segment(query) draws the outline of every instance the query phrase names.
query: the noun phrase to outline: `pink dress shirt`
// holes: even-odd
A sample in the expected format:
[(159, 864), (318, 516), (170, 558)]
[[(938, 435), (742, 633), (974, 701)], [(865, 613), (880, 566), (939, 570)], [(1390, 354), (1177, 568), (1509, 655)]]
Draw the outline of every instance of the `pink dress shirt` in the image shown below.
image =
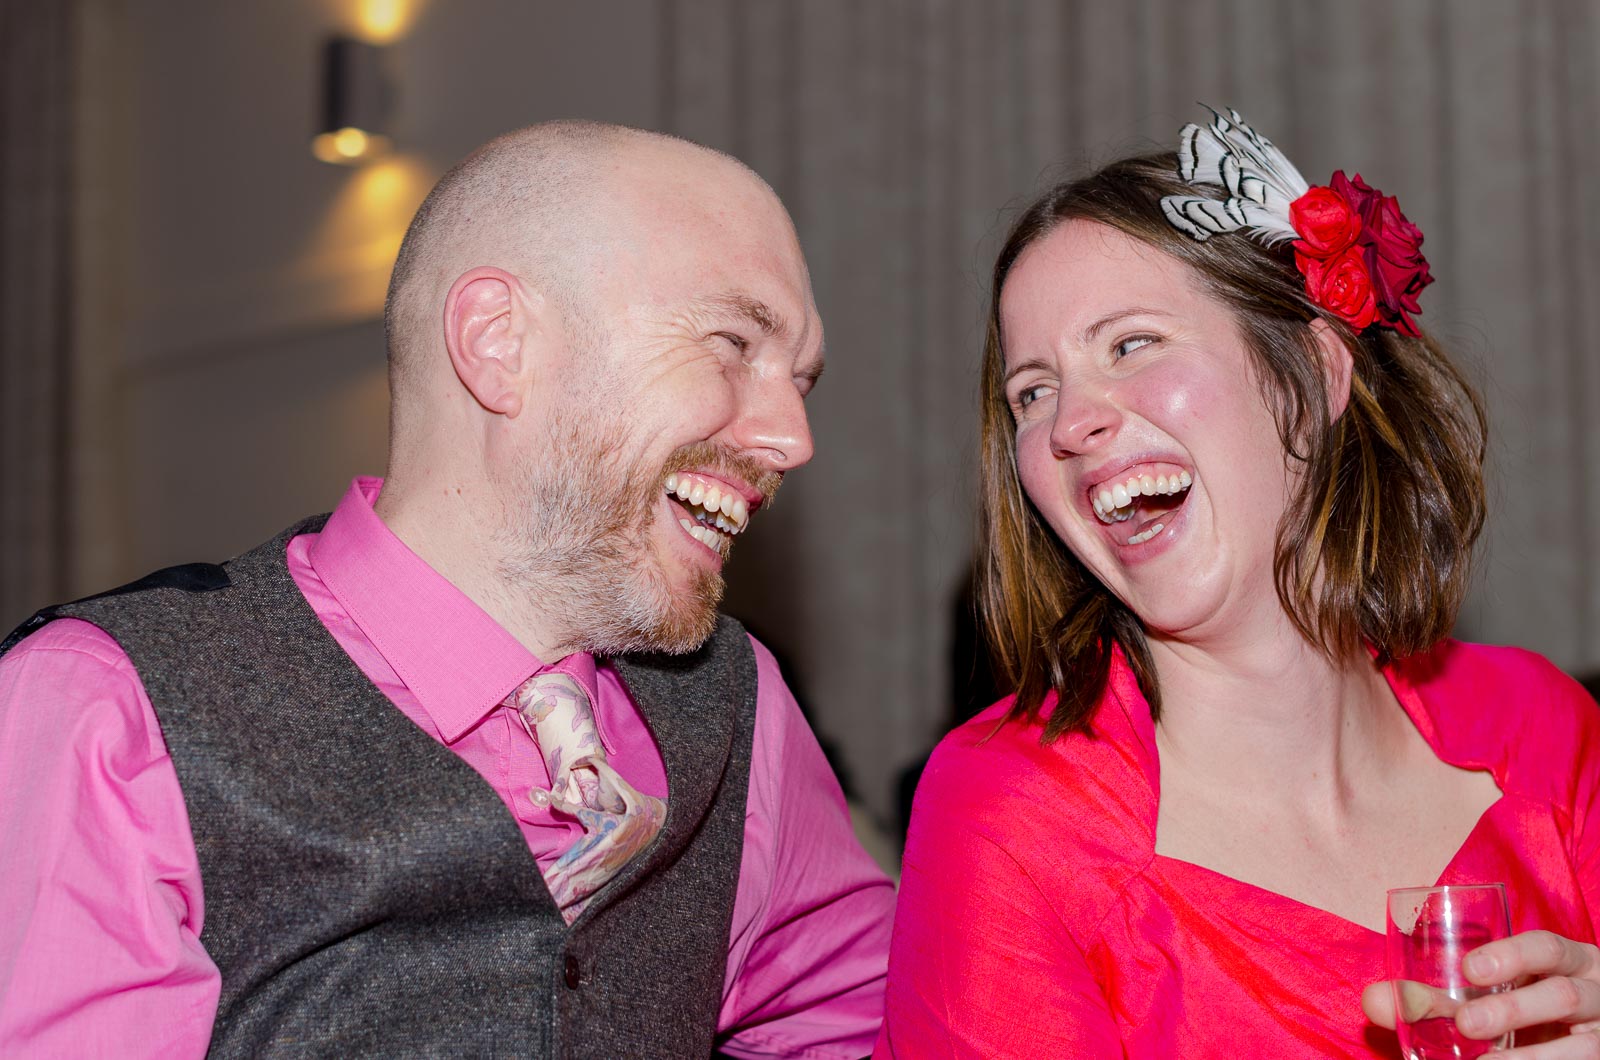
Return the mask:
[[(1132, 673), (1119, 654), (1090, 739), (1074, 733), (1041, 747), (1039, 724), (998, 724), (1011, 702), (1003, 700), (945, 738), (930, 761), (917, 794), (904, 863), (879, 1057), (1000, 1058), (1399, 1058), (1396, 1037), (1367, 1023), (1359, 1004), (1363, 987), (1384, 978), (1384, 935), (1340, 917), (1193, 864), (1154, 853), (1160, 780), (1154, 724)], [(1399, 703), (1442, 762), (1491, 773), (1503, 796), (1484, 813), (1443, 872), (1438, 883), (1506, 882), (1514, 931), (1542, 928), (1592, 943), (1600, 904), (1600, 711), (1577, 683), (1531, 652), (1449, 642), (1385, 671)]]
[[(203, 949), (204, 894), (184, 801), (151, 704), (129, 659), (106, 633), (84, 622), (64, 618), (34, 633), (0, 662), (0, 1030), (0, 1056), (201, 1056), (207, 1051), (220, 985), (220, 974)], [(892, 886), (854, 841), (840, 788), (768, 651), (753, 639), (759, 687), (743, 850), (719, 1021), (719, 1047), (730, 1056), (860, 1057), (869, 1051), (881, 1019), (884, 970), (894, 896)], [(402, 544), (371, 510), (382, 482), (357, 478), (321, 533), (296, 536), (287, 549), (288, 570), (319, 618), (362, 671), (411, 720), (474, 767), (498, 792), (543, 868), (582, 830), (535, 806), (526, 792), (547, 783), (542, 756), (501, 700), (543, 664), (492, 619)], [(589, 692), (612, 765), (640, 791), (667, 798), (664, 766), (653, 739), (614, 670), (581, 653), (556, 662)]]

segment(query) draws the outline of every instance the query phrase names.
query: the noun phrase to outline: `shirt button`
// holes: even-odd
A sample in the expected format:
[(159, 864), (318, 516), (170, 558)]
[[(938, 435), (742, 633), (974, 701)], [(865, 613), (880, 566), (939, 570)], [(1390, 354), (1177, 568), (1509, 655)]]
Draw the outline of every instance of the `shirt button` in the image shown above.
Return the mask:
[(571, 989), (577, 989), (580, 985), (580, 964), (576, 957), (570, 954), (565, 957), (564, 978), (566, 986)]

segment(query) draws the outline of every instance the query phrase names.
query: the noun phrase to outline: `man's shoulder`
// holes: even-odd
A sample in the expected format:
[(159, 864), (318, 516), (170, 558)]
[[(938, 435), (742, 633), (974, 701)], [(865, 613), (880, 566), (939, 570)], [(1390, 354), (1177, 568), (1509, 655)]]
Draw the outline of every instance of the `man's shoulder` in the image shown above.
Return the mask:
[(132, 667), (126, 654), (111, 634), (93, 623), (78, 618), (62, 617), (46, 620), (20, 638), (13, 648), (0, 658), (0, 667), (13, 674), (25, 667), (49, 666), (54, 671), (80, 671), (87, 674), (133, 673)]
[(758, 684), (765, 685), (771, 682), (787, 688), (783, 675), (782, 668), (775, 655), (755, 634), (748, 631), (734, 619), (724, 616), (722, 621), (731, 622), (747, 639), (755, 661)]
[(817, 739), (783, 673), (783, 667), (774, 653), (755, 635), (737, 626), (749, 647), (753, 659), (756, 685), (754, 733), (756, 768), (774, 774), (767, 779), (775, 782), (784, 761), (796, 741), (806, 744), (815, 744)]
[[(29, 634), (0, 659), (0, 713), (8, 739), (8, 753), (31, 755), (65, 744), (61, 734), (70, 733), (70, 743), (81, 747), (122, 745), (159, 747), (160, 735), (153, 727), (147, 698), (140, 677), (122, 647), (108, 632), (89, 622), (74, 618), (57, 618)], [(31, 752), (20, 745), (34, 746)]]

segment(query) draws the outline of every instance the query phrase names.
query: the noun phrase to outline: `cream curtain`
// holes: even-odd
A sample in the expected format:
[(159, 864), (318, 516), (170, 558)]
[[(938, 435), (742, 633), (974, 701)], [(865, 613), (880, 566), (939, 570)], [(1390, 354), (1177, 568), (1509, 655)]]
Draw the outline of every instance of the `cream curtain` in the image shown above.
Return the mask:
[(72, 382), (70, 213), (72, 188), (72, 4), (0, 4), (0, 250), (0, 624), (3, 635), (35, 609), (63, 593), (69, 578), (69, 533), (68, 448)]
[(986, 270), (1009, 213), (1062, 168), (1172, 142), (1178, 126), (1200, 114), (1196, 101), (1237, 107), (1317, 182), (1343, 167), (1395, 195), (1423, 228), (1438, 281), (1424, 296), (1425, 324), (1452, 343), (1485, 390), (1493, 415), (1492, 516), (1462, 636), (1534, 647), (1575, 672), (1600, 667), (1600, 210), (1599, 8), (1581, 0), (1349, 0), (1335, 5), (1253, 0), (995, 0), (808, 0), (783, 4), (725, 0), (675, 0), (665, 6), (660, 97), (662, 127), (737, 153), (770, 179), (796, 216), (826, 326), (830, 366), (812, 406), (819, 456), (791, 482), (733, 566), (731, 606), (784, 652), (790, 676), (863, 797), (885, 819), (893, 812), (895, 772), (927, 749), (950, 715), (949, 650), (957, 596), (972, 546), (976, 369)]

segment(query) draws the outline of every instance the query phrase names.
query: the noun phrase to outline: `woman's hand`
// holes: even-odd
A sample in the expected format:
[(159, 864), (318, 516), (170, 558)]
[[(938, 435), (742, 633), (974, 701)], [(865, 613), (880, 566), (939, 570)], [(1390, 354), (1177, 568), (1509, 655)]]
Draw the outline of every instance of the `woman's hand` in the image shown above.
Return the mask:
[[(1483, 996), (1460, 1005), (1453, 1014), (1463, 1036), (1483, 1040), (1494, 1039), (1508, 1031), (1551, 1024), (1568, 1024), (1569, 1034), (1553, 1040), (1496, 1054), (1509, 1060), (1566, 1060), (1570, 1058), (1600, 1058), (1600, 948), (1544, 931), (1530, 931), (1492, 942), (1465, 955), (1462, 972), (1472, 984), (1489, 987), (1531, 978), (1535, 981), (1505, 993)], [(1361, 998), (1364, 1011), (1375, 1024), (1393, 1030), (1396, 1020), (1394, 997), (1389, 980), (1368, 985)], [(1431, 991), (1419, 984), (1408, 984), (1417, 988), (1404, 992), (1402, 1004), (1409, 1022), (1432, 1014)]]

